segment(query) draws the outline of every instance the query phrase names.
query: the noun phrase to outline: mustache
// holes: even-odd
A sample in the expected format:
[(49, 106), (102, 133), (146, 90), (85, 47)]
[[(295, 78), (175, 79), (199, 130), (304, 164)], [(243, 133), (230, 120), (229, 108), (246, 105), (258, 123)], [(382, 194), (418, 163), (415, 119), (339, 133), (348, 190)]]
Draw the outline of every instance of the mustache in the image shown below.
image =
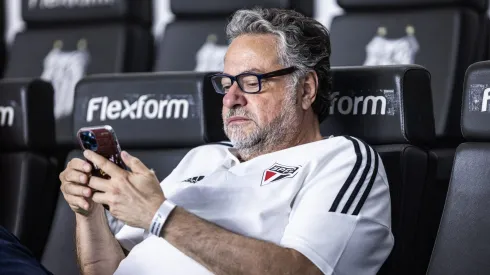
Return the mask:
[(229, 109), (226, 113), (224, 117), (225, 120), (231, 117), (235, 116), (239, 116), (244, 117), (249, 119), (253, 119), (253, 117), (249, 112), (242, 108), (235, 108), (233, 109)]

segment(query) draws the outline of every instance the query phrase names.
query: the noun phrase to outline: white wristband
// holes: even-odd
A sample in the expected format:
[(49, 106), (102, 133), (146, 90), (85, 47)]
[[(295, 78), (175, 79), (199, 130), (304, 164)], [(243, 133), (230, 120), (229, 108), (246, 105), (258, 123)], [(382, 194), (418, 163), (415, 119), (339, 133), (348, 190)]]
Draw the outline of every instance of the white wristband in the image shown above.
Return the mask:
[(155, 214), (150, 225), (149, 231), (151, 235), (159, 236), (165, 222), (172, 211), (176, 206), (174, 203), (166, 199), (162, 204)]

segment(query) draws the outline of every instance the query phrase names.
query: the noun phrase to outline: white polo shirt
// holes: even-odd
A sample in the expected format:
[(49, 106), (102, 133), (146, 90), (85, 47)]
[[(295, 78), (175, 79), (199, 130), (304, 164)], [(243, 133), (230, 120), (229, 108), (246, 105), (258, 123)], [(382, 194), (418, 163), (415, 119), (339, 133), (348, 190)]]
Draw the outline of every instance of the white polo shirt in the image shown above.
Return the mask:
[[(173, 171), (161, 184), (165, 196), (179, 206), (194, 214), (223, 228), (241, 235), (270, 242), (280, 246), (294, 249), (306, 256), (325, 274), (376, 274), (391, 251), (394, 243), (391, 227), (391, 214), (389, 189), (383, 163), (373, 149), (358, 139), (345, 136), (326, 139), (263, 155), (242, 163), (237, 159), (234, 148), (219, 144), (201, 146), (190, 151)], [(186, 274), (201, 275), (212, 273), (193, 259), (188, 257), (162, 238), (147, 235), (144, 230), (124, 225), (116, 235), (117, 239), (130, 253), (120, 264), (115, 274)]]

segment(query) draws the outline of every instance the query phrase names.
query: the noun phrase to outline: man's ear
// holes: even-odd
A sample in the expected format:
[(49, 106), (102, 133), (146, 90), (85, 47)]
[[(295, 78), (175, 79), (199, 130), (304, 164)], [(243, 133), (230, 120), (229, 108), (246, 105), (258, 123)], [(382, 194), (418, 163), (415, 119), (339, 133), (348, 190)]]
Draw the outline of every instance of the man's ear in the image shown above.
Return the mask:
[(315, 71), (312, 71), (308, 72), (304, 80), (303, 85), (303, 92), (301, 100), (301, 105), (304, 110), (305, 110), (309, 109), (315, 100), (317, 95), (318, 85), (318, 77), (316, 72)]

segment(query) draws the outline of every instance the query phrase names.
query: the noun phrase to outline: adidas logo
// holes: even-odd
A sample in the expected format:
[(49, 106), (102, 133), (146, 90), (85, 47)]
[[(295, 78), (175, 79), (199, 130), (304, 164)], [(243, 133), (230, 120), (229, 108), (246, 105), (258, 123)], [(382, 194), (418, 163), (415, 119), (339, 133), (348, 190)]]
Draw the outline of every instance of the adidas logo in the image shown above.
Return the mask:
[(195, 177), (192, 177), (185, 180), (183, 182), (195, 183), (202, 180), (205, 177), (203, 176), (199, 176)]

